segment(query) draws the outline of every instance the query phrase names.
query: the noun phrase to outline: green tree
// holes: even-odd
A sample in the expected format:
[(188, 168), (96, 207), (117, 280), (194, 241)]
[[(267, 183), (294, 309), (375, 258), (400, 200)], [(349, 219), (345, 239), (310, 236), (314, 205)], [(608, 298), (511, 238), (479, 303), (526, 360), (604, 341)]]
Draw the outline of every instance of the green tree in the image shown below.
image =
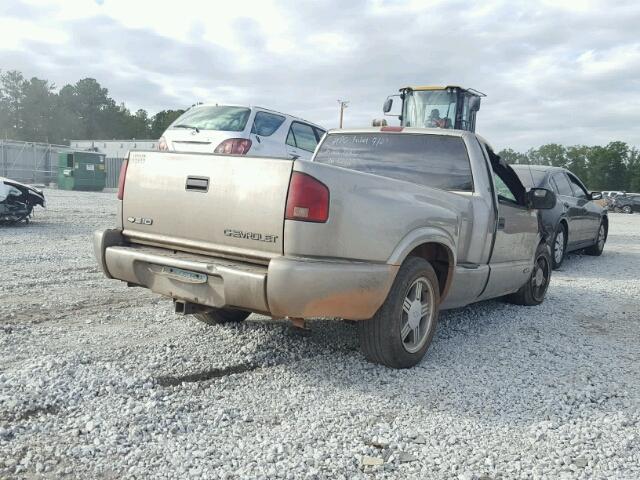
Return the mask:
[(636, 148), (632, 148), (629, 150), (629, 154), (627, 166), (627, 191), (632, 192), (640, 193), (640, 152)]
[(108, 95), (108, 90), (104, 88), (93, 78), (85, 78), (80, 80), (74, 85), (71, 100), (71, 105), (72, 109), (78, 116), (82, 122), (83, 128), (82, 137), (87, 138), (104, 138), (110, 125), (104, 123), (102, 113), (110, 107), (114, 106), (115, 102)]
[(132, 137), (138, 139), (145, 139), (149, 138), (150, 134), (150, 120), (147, 112), (143, 109), (139, 109), (134, 115), (130, 117), (129, 122), (129, 131)]
[(626, 179), (627, 169), (626, 163), (629, 152), (629, 148), (627, 143), (617, 141), (609, 143), (606, 147), (596, 146), (591, 148), (589, 158), (589, 176), (591, 184), (591, 188), (602, 190), (611, 190), (624, 189), (627, 183)]
[(0, 97), (2, 105), (2, 114), (3, 118), (0, 120), (3, 130), (3, 137), (10, 138), (21, 139), (24, 126), (22, 106), (24, 98), (24, 88), (25, 80), (22, 74), (17, 71), (8, 71), (0, 76)]
[(542, 165), (562, 167), (567, 166), (566, 149), (564, 146), (557, 144), (548, 144), (541, 146), (537, 151), (537, 155), (541, 166)]
[(590, 186), (592, 182), (590, 177), (588, 159), (590, 154), (590, 147), (581, 145), (576, 146), (571, 146), (566, 148), (566, 156), (567, 162), (565, 166), (568, 169), (576, 175), (588, 186)]
[(186, 111), (179, 109), (177, 110), (163, 110), (155, 114), (151, 119), (150, 138), (157, 139), (161, 136), (171, 123), (172, 123), (181, 115)]
[(506, 148), (497, 153), (498, 155), (509, 164), (527, 164), (528, 160), (527, 155), (522, 153), (517, 152), (510, 148)]
[(22, 131), (20, 133), (20, 138), (31, 141), (48, 142), (52, 140), (52, 128), (54, 117), (53, 115), (57, 102), (56, 96), (54, 92), (54, 86), (47, 81), (33, 77), (28, 81), (23, 82), (23, 98), (21, 107), (22, 111), (21, 115), (23, 123)]

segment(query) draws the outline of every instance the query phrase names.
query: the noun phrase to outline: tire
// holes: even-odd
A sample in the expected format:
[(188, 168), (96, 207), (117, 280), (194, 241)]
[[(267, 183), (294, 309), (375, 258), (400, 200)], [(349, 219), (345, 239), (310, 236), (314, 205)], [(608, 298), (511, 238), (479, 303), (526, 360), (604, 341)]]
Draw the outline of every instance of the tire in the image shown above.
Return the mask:
[(429, 347), (436, 329), (439, 310), (440, 297), (438, 277), (430, 263), (420, 257), (408, 257), (401, 266), (385, 302), (371, 319), (359, 322), (360, 347), (367, 360), (393, 368), (411, 368), (421, 361)]
[(246, 311), (229, 308), (220, 308), (218, 309), (213, 309), (203, 312), (194, 314), (195, 318), (209, 325), (216, 325), (228, 323), (237, 323), (245, 320), (251, 313)]
[(555, 270), (559, 268), (563, 262), (566, 254), (567, 238), (567, 228), (564, 223), (561, 222), (557, 228), (554, 234), (551, 245), (550, 244), (551, 249), (552, 267)]
[(622, 208), (622, 212), (626, 214), (631, 214), (632, 212), (631, 206), (627, 205), (623, 207)]
[(598, 234), (596, 241), (592, 246), (585, 249), (585, 254), (593, 256), (600, 256), (603, 252), (607, 237), (608, 230), (604, 222), (601, 222), (599, 227)]
[(516, 292), (506, 297), (507, 301), (514, 304), (529, 306), (539, 305), (543, 302), (550, 282), (552, 269), (552, 260), (549, 247), (542, 242), (538, 247), (536, 251), (534, 266), (530, 276), (526, 283)]

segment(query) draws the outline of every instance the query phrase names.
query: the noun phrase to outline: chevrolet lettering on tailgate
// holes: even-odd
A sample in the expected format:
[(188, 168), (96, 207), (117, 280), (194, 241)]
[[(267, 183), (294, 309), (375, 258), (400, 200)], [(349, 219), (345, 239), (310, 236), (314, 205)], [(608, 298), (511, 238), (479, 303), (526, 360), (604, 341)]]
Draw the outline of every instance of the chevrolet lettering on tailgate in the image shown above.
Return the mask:
[(224, 229), (224, 235), (229, 237), (246, 239), (256, 241), (271, 243), (275, 243), (278, 237), (277, 235), (257, 233), (233, 229)]

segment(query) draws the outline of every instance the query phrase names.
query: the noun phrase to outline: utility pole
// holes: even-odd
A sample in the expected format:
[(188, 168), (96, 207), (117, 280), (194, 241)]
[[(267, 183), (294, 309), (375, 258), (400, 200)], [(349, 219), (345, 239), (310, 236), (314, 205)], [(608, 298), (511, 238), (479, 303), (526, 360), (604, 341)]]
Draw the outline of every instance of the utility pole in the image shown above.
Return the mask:
[(340, 113), (339, 128), (343, 128), (343, 121), (344, 109), (348, 107), (349, 101), (341, 100), (339, 99), (337, 100), (340, 105)]

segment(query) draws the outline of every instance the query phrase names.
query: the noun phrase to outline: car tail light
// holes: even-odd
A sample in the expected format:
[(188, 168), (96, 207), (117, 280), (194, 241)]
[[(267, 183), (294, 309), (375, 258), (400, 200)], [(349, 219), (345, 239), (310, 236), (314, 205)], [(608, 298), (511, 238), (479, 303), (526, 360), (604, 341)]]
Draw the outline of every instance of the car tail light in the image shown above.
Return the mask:
[(289, 220), (293, 220), (322, 223), (327, 221), (329, 214), (329, 189), (323, 183), (311, 176), (300, 172), (293, 172), (290, 182), (285, 212), (285, 218)]
[(402, 132), (404, 127), (400, 126), (382, 126), (380, 129), (380, 131), (389, 132)]
[(123, 199), (125, 184), (126, 177), (128, 165), (128, 159), (122, 163), (119, 176), (117, 197), (119, 200), (123, 200)]
[(223, 154), (232, 154), (245, 155), (249, 150), (252, 144), (251, 140), (242, 138), (231, 138), (233, 139), (228, 139), (219, 144), (214, 151), (214, 153)]
[(162, 151), (166, 151), (169, 150), (168, 145), (165, 138), (163, 137), (162, 136), (159, 140), (158, 145), (158, 150)]

